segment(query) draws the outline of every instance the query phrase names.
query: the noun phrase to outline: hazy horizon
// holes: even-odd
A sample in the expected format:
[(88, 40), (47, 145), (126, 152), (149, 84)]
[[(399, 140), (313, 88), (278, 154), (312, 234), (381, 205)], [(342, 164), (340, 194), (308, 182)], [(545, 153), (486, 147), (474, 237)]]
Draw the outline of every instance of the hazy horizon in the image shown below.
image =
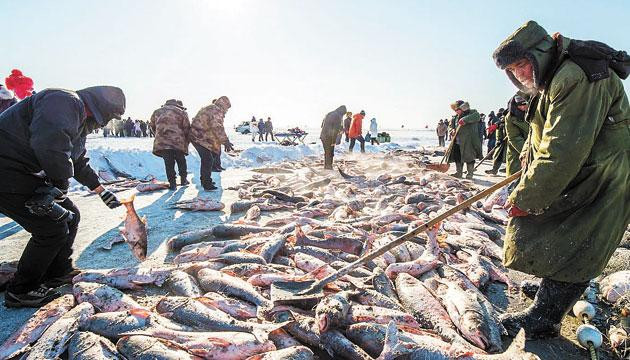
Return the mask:
[(233, 105), (226, 117), (226, 124), (231, 127), (245, 120), (272, 117), (276, 128), (299, 126), (317, 127), (325, 114), (343, 104), (353, 113), (365, 109), (367, 119), (376, 117), (381, 128), (399, 129), (404, 123), (405, 128), (421, 129), (451, 115), (449, 104), (458, 99), (468, 100), (473, 108), (485, 113), (503, 107), (516, 90), (504, 74), (495, 67), (491, 55), (498, 44), (529, 18), (538, 21), (550, 34), (558, 31), (571, 38), (600, 40), (620, 50), (630, 51), (628, 3), (623, 1), (596, 2), (574, 1), (511, 3), (500, 1), (473, 3), (458, 1), (429, 2), (425, 1), (337, 1), (298, 2), (286, 0), (176, 1), (154, 0), (91, 2), (72, 1), (26, 1), (0, 3), (0, 22), (9, 35), (3, 39), (4, 52), (0, 58), (0, 76), (3, 80), (15, 67), (34, 80), (36, 90), (51, 87), (75, 89), (102, 84), (120, 86), (127, 95), (127, 117), (145, 119), (168, 98), (182, 99), (191, 118), (214, 98), (227, 94)]

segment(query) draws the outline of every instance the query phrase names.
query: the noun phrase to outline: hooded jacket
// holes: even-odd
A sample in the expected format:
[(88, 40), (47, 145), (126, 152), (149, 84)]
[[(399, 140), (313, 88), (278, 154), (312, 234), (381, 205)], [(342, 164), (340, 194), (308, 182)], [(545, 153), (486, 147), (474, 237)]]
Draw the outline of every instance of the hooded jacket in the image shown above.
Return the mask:
[(349, 138), (356, 138), (362, 135), (362, 120), (364, 119), (365, 115), (358, 113), (353, 116), (351, 124), (348, 133)]
[[(0, 174), (0, 192), (17, 193), (32, 193), (37, 187), (45, 185), (46, 180), (59, 188), (67, 189), (69, 178), (74, 177), (77, 181), (91, 189), (99, 186), (98, 177), (89, 165), (85, 147), (86, 135), (94, 129), (106, 125), (110, 120), (123, 114), (125, 110), (125, 98), (121, 89), (108, 86), (98, 86), (76, 91), (57, 89), (45, 89), (21, 101), (0, 114)], [(86, 104), (93, 116), (87, 117)]]
[(321, 129), (320, 138), (324, 145), (330, 146), (335, 145), (337, 137), (342, 131), (343, 127), (342, 120), (343, 116), (346, 112), (346, 107), (342, 105), (335, 110), (328, 113), (325, 117), (322, 122)]
[[(451, 126), (455, 129), (459, 126), (456, 137), (456, 138), (451, 141), (455, 141), (459, 146), (449, 153), (448, 161), (449, 163), (456, 162), (458, 158), (456, 152), (458, 148), (459, 152), (459, 160), (464, 163), (473, 162), (477, 159), (482, 158), (482, 146), (478, 131), (478, 124), (480, 120), (480, 116), (476, 109), (466, 110), (461, 116), (453, 117)], [(459, 119), (464, 121), (464, 125), (458, 126)]]
[(370, 122), (370, 133), (373, 138), (376, 138), (378, 134), (378, 126), (377, 122), (375, 118), (372, 118)]
[(157, 156), (163, 156), (165, 150), (174, 150), (182, 152), (187, 155), (190, 139), (190, 123), (188, 115), (184, 109), (175, 105), (166, 104), (153, 112), (150, 121), (150, 126), (155, 135), (153, 147), (153, 153)]
[(504, 244), (504, 261), (507, 267), (545, 278), (574, 283), (587, 281), (599, 275), (618, 246), (630, 219), (630, 119), (630, 105), (620, 77), (612, 69), (608, 78), (591, 82), (581, 68), (565, 55), (571, 39), (558, 36), (555, 41), (536, 22), (530, 21), (520, 28), (498, 47), (494, 54), (496, 65), (503, 69), (510, 64), (524, 57), (534, 62), (534, 75), (537, 88), (525, 119), (530, 125), (529, 135), (521, 153), (528, 161), (517, 186), (509, 196), (508, 200), (531, 215), (509, 219)]
[(520, 161), (519, 157), (529, 132), (529, 125), (525, 120), (525, 112), (519, 110), (514, 102), (514, 98), (512, 98), (508, 107), (510, 112), (505, 117), (505, 128), (508, 140), (508, 145), (506, 155), (506, 175), (508, 177), (521, 169)]
[(232, 105), (226, 96), (222, 96), (212, 104), (201, 109), (193, 119), (191, 125), (191, 141), (217, 154), (221, 153), (221, 145), (226, 144), (229, 140), (224, 128), (224, 122), (225, 114)]

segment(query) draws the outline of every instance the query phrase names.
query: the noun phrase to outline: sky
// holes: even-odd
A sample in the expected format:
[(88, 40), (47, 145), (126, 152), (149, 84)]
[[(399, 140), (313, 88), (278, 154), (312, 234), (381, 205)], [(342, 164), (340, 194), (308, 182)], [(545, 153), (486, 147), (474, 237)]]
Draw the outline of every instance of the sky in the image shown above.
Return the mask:
[(127, 116), (148, 120), (152, 112), (170, 98), (182, 99), (191, 119), (201, 108), (222, 95), (228, 96), (233, 104), (225, 119), (228, 127), (252, 118), (272, 117), (276, 129), (292, 127), (319, 127), (325, 114), (343, 104), (352, 112), (366, 111), (368, 119), (376, 117), (380, 128), (423, 128), (451, 115), (449, 104), (458, 99), (467, 100), (473, 108), (486, 113), (504, 106), (516, 90), (504, 73), (495, 67), (491, 55), (500, 42), (527, 20), (535, 20), (551, 34), (557, 31), (570, 38), (600, 40), (615, 48), (630, 51), (630, 7), (628, 1), (412, 1), (328, 0), (306, 1), (280, 0), (147, 0), (69, 1), (1, 0), (0, 21), (4, 35), (0, 43), (0, 80), (15, 67), (34, 80), (36, 89), (55, 88), (77, 89), (97, 85), (121, 86), (127, 97)]

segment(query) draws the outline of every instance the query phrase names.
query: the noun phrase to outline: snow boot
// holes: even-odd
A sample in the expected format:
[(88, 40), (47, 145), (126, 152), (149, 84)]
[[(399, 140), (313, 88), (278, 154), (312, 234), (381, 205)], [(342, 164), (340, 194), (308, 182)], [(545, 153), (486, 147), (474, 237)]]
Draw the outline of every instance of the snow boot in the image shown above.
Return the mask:
[(462, 178), (463, 170), (463, 163), (459, 162), (456, 162), (456, 172), (450, 175), (457, 178)]
[(474, 161), (466, 163), (467, 171), (466, 179), (473, 179), (474, 171)]
[(169, 190), (176, 190), (177, 186), (175, 179), (168, 179), (169, 185)]
[(515, 336), (522, 327), (525, 331), (526, 335), (528, 339), (538, 339), (558, 337), (560, 334), (561, 322), (564, 317), (580, 297), (588, 286), (589, 282), (583, 283), (568, 283), (556, 281), (549, 279), (542, 279), (540, 286), (533, 303), (525, 310), (520, 312), (506, 314), (501, 317), (501, 321), (510, 336)]

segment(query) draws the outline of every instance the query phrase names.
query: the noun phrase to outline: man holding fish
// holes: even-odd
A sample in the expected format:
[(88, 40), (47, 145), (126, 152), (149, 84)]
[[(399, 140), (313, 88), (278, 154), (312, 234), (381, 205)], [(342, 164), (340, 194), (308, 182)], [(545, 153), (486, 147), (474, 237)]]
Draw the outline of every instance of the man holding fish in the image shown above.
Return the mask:
[(45, 89), (23, 100), (0, 115), (0, 174), (0, 212), (12, 219), (32, 235), (20, 259), (14, 279), (8, 283), (4, 304), (9, 307), (39, 307), (61, 295), (54, 288), (69, 282), (76, 273), (71, 261), (72, 245), (76, 236), (80, 217), (78, 209), (67, 196), (69, 178), (73, 177), (80, 183), (98, 194), (104, 203), (112, 209), (121, 205), (116, 196), (101, 185), (97, 175), (89, 165), (85, 147), (86, 137), (93, 130), (104, 127), (114, 118), (119, 118), (125, 112), (125, 96), (120, 88), (109, 86), (96, 86), (76, 91), (57, 89)]

